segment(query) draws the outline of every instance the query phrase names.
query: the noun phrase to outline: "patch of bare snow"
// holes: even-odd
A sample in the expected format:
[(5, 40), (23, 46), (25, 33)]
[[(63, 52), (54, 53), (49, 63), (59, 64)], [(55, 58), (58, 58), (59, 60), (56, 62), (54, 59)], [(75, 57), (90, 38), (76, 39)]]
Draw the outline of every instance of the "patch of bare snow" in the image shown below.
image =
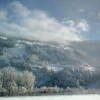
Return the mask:
[(60, 68), (55, 67), (51, 66), (46, 67), (48, 68), (48, 70), (58, 71), (62, 69)]
[(95, 70), (94, 67), (88, 64), (85, 63), (80, 66), (85, 70), (94, 71)]
[(7, 37), (0, 37), (2, 39), (7, 40)]
[(63, 95), (49, 96), (26, 96), (24, 97), (25, 96), (21, 97), (1, 97), (0, 100), (100, 100), (100, 95), (98, 94), (89, 94), (85, 95)]

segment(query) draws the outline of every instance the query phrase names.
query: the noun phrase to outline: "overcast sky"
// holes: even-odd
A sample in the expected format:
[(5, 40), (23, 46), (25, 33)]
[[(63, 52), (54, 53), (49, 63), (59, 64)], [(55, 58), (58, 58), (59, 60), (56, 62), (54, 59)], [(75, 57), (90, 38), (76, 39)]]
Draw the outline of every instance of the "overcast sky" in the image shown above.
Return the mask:
[(40, 40), (49, 41), (55, 41), (53, 40), (60, 41), (64, 41), (89, 40), (100, 40), (100, 0), (0, 0), (0, 32), (3, 33), (1, 32), (11, 35), (22, 36), (30, 38), (35, 38)]

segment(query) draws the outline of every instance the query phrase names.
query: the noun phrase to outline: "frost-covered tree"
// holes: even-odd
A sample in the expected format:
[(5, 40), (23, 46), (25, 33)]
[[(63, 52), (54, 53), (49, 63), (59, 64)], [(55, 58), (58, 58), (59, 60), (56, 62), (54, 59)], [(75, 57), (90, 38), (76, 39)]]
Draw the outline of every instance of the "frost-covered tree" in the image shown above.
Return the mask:
[(2, 73), (0, 69), (0, 89), (2, 86)]
[[(17, 85), (18, 83), (18, 88), (22, 87), (26, 88), (27, 92), (32, 92), (33, 90), (35, 79), (35, 77), (31, 72), (27, 71), (23, 71), (25, 72), (20, 73), (22, 72), (18, 73)], [(20, 92), (20, 91), (19, 90), (19, 92)]]
[(14, 89), (16, 86), (16, 76), (17, 78), (16, 74), (16, 70), (14, 68), (10, 67), (6, 67), (2, 69), (2, 87), (8, 90), (8, 94), (11, 95), (13, 95), (14, 91)]
[(28, 90), (26, 91), (31, 92), (33, 90), (34, 82), (35, 78), (31, 72), (26, 71), (24, 72), (23, 73), (23, 79), (24, 87)]
[(57, 86), (52, 87), (48, 87), (44, 86), (40, 88), (39, 91), (41, 93), (59, 93), (64, 91), (64, 89), (62, 88), (57, 87)]
[(35, 79), (35, 77), (32, 72), (26, 71), (21, 72), (17, 71), (15, 71), (17, 70), (11, 67), (4, 67), (6, 68), (2, 68), (0, 71), (0, 89), (1, 93), (0, 91), (1, 95), (5, 94), (2, 92), (6, 91), (8, 93), (6, 94), (10, 96), (13, 95), (18, 95), (18, 92), (20, 94), (21, 93), (22, 94), (32, 92), (33, 90)]

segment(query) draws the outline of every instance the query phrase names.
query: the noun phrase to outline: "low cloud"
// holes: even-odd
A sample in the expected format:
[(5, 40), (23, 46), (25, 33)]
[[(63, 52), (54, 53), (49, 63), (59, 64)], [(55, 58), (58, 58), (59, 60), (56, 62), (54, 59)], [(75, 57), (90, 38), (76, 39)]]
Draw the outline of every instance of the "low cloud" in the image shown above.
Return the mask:
[[(89, 30), (89, 26), (86, 20), (85, 19), (81, 19), (77, 21), (71, 20), (65, 20), (65, 19), (61, 22), (60, 22), (54, 18), (50, 16), (49, 15), (47, 12), (39, 10), (30, 10), (23, 5), (18, 1), (15, 1), (10, 4), (10, 9), (12, 10), (12, 14), (8, 14), (9, 17), (13, 18), (11, 22), (9, 22), (9, 19), (0, 23), (0, 28), (1, 32), (4, 32), (10, 35), (13, 35), (27, 37), (32, 39), (35, 38), (39, 40), (48, 41), (61, 41), (59, 42), (67, 41), (82, 40), (83, 38), (77, 34), (82, 32), (87, 31)], [(5, 14), (5, 19), (7, 15), (7, 14)], [(15, 21), (14, 19), (15, 17)]]

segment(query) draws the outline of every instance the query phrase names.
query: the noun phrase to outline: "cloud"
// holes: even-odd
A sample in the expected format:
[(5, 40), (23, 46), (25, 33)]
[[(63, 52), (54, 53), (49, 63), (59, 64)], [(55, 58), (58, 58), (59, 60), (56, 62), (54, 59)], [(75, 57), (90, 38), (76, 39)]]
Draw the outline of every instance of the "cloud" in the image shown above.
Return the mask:
[(98, 13), (98, 17), (100, 18), (100, 13)]
[(84, 32), (85, 31), (89, 31), (90, 29), (90, 27), (88, 23), (85, 19), (75, 20), (77, 21), (71, 20), (67, 20), (64, 18), (65, 19), (61, 22), (64, 24), (71, 27), (72, 28), (77, 32), (79, 32), (79, 33), (83, 31)]
[(79, 12), (84, 12), (86, 10), (84, 9), (79, 9)]
[(68, 26), (73, 27), (75, 26), (75, 21), (73, 20), (69, 20), (65, 18), (64, 18), (62, 22), (64, 24)]
[(79, 29), (81, 29), (83, 31), (88, 31), (90, 28), (86, 20), (82, 19), (80, 20), (79, 21), (79, 22), (76, 27)]
[(6, 20), (7, 18), (7, 12), (5, 11), (0, 11), (0, 20)]
[(49, 15), (47, 12), (40, 10), (30, 10), (23, 5), (18, 1), (13, 1), (10, 5), (11, 11), (12, 9), (13, 14), (9, 14), (9, 18), (10, 16), (14, 16), (12, 17), (17, 19), (16, 20), (9, 22), (9, 19), (6, 20), (8, 21), (4, 21), (0, 23), (0, 30), (3, 32), (5, 32), (10, 35), (14, 35), (26, 37), (31, 38), (35, 38), (39, 40), (48, 41), (61, 41), (59, 42), (67, 41), (82, 40), (82, 37), (77, 34), (78, 33), (82, 32), (87, 31), (89, 30), (89, 26), (86, 20), (83, 19), (78, 21), (70, 20), (65, 20), (65, 19), (61, 22), (60, 22), (54, 18), (50, 16)]
[(22, 17), (27, 17), (31, 12), (24, 6), (18, 1), (15, 1), (11, 3), (10, 6), (12, 8), (13, 12), (14, 12)]

